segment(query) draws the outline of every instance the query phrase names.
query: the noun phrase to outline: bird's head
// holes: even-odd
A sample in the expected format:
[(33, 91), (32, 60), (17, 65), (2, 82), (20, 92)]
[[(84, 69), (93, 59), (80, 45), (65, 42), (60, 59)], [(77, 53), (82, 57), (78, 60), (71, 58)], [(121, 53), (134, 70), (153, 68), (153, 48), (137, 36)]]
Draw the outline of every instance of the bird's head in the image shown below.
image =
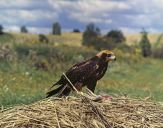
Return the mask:
[(117, 60), (116, 59), (116, 58), (113, 52), (108, 50), (104, 50), (95, 55), (97, 56), (97, 57), (102, 59), (108, 62), (113, 61)]

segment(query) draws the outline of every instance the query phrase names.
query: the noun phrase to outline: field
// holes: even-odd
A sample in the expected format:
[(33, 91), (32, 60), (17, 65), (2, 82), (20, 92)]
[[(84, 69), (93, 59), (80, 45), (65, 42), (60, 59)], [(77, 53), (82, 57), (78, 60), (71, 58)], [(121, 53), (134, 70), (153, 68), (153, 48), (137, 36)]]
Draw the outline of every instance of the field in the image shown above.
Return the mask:
[[(11, 106), (18, 104), (28, 104), (35, 101), (45, 98), (45, 95), (49, 88), (53, 83), (59, 79), (60, 75), (64, 72), (74, 64), (81, 61), (94, 55), (98, 52), (92, 48), (88, 48), (81, 45), (82, 35), (79, 33), (64, 33), (61, 37), (59, 36), (47, 35), (49, 43), (40, 42), (37, 35), (25, 34), (21, 34), (12, 33), (0, 36), (0, 100), (0, 106), (6, 107)], [(132, 97), (140, 97), (142, 98), (149, 97), (153, 100), (158, 101), (163, 101), (163, 73), (163, 65), (162, 67), (163, 60), (160, 59), (148, 58), (145, 59), (141, 57), (140, 53), (130, 53), (123, 51), (119, 49), (113, 49), (117, 57), (117, 61), (110, 64), (109, 69), (103, 79), (99, 81), (97, 86), (96, 93), (100, 94), (105, 93), (112, 95), (119, 94), (123, 94), (128, 95)], [(127, 36), (127, 43), (133, 41), (134, 43), (135, 37)], [(157, 42), (154, 41), (153, 44)]]

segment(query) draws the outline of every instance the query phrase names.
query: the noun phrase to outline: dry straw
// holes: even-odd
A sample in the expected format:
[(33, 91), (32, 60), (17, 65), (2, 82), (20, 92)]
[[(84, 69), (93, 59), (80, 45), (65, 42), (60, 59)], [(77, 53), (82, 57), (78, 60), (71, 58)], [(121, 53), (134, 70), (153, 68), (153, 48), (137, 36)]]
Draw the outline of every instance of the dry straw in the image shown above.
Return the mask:
[(0, 128), (57, 128), (55, 127), (62, 128), (106, 128), (104, 127), (113, 128), (163, 128), (163, 110), (162, 106), (153, 102), (139, 99), (133, 99), (126, 97), (113, 97), (113, 99), (109, 102), (94, 102), (84, 97), (78, 98), (75, 97), (59, 98), (56, 97), (36, 102), (30, 105), (25, 105), (14, 107), (8, 110), (1, 111), (0, 116)]

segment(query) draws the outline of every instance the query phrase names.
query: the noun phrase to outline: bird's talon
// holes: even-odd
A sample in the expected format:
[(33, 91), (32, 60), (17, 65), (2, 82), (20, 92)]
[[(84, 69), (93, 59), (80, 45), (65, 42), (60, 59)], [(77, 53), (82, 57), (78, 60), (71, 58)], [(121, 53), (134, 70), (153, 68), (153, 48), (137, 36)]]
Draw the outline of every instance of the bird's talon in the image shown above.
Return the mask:
[(104, 95), (106, 96), (102, 96), (102, 98), (104, 102), (108, 102), (112, 101), (113, 97), (112, 99), (112, 96)]

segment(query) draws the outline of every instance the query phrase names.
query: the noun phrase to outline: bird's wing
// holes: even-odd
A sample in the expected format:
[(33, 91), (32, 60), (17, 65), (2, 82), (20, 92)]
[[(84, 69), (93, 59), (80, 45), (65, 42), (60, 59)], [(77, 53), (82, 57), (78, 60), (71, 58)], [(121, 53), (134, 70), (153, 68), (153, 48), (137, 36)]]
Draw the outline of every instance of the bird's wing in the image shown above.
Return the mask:
[(97, 62), (92, 60), (87, 60), (87, 61), (79, 63), (75, 65), (66, 72), (67, 77), (71, 80), (72, 83), (74, 83), (78, 81), (79, 81), (81, 82), (86, 80), (90, 78), (92, 74), (96, 71)]

